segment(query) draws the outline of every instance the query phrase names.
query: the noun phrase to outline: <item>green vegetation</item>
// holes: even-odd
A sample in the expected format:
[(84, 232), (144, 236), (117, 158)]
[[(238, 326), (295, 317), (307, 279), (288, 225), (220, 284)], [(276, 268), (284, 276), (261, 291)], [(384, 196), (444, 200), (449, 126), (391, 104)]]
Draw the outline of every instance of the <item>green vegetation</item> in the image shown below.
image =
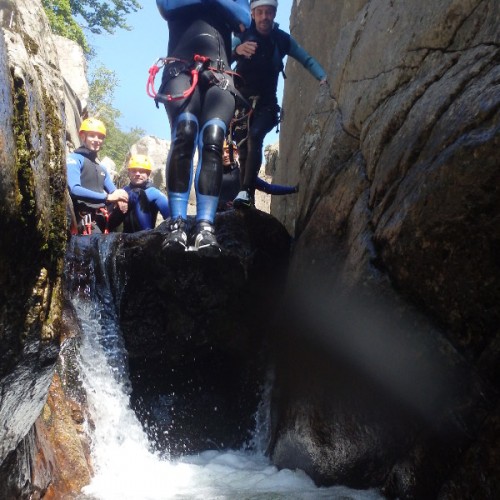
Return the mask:
[(51, 28), (54, 33), (65, 37), (78, 43), (83, 49), (85, 54), (90, 54), (91, 50), (87, 42), (85, 35), (81, 26), (77, 23), (73, 17), (73, 13), (70, 0), (42, 0), (42, 4), (48, 18)]
[(96, 34), (101, 34), (105, 32), (112, 34), (118, 29), (132, 29), (125, 22), (126, 15), (140, 9), (141, 5), (135, 0), (114, 0), (110, 2), (99, 0), (42, 0), (43, 7), (48, 17), (53, 32), (77, 42), (88, 55), (91, 51), (83, 30)]
[(89, 116), (97, 117), (105, 123), (107, 130), (107, 137), (100, 154), (100, 157), (108, 156), (116, 163), (118, 171), (124, 163), (131, 145), (138, 141), (146, 132), (139, 128), (134, 128), (129, 132), (123, 132), (118, 126), (118, 120), (121, 114), (120, 111), (113, 107), (114, 94), (114, 90), (119, 83), (114, 72), (102, 66), (98, 66), (95, 70), (90, 80), (89, 85), (90, 86), (88, 108)]
[[(118, 29), (133, 29), (125, 23), (126, 15), (141, 8), (140, 4), (135, 0), (41, 0), (53, 32), (72, 40), (81, 45), (88, 60), (94, 56), (92, 49), (88, 44), (85, 31), (98, 34), (105, 32), (112, 34)], [(114, 95), (114, 89), (120, 84), (114, 72), (101, 65), (94, 70), (89, 83), (90, 90), (88, 106), (88, 115), (101, 119), (105, 123), (107, 130), (107, 137), (99, 157), (109, 156), (116, 164), (118, 169), (123, 165), (131, 145), (144, 135), (145, 131), (139, 128), (134, 128), (129, 132), (123, 132), (118, 125), (118, 120), (121, 114), (113, 105)]]

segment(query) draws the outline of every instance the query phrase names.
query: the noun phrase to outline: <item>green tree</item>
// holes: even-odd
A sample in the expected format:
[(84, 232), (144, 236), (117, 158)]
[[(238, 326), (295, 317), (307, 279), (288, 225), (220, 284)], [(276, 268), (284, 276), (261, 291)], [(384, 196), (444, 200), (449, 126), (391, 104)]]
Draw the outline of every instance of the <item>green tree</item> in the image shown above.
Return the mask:
[(52, 32), (74, 41), (80, 45), (86, 54), (90, 54), (91, 50), (88, 44), (82, 28), (75, 20), (73, 16), (73, 12), (70, 4), (70, 0), (42, 0), (42, 4), (46, 13)]
[(119, 118), (120, 112), (113, 107), (114, 95), (115, 90), (119, 85), (119, 80), (114, 72), (103, 65), (100, 65), (93, 70), (89, 80), (89, 90), (88, 109), (89, 115), (95, 117), (102, 116), (109, 120), (114, 122)]
[(125, 132), (120, 129), (115, 122), (106, 123), (107, 131), (107, 136), (102, 149), (99, 154), (100, 158), (107, 156), (111, 158), (115, 163), (119, 172), (123, 166), (132, 145), (145, 135), (145, 131), (139, 128), (132, 128), (129, 132)]
[(120, 129), (118, 122), (121, 115), (120, 111), (113, 106), (114, 96), (114, 92), (119, 83), (115, 73), (102, 65), (94, 69), (89, 82), (89, 92), (88, 111), (89, 115), (100, 119), (105, 123), (107, 131), (107, 136), (100, 153), (100, 157), (108, 156), (116, 163), (118, 171), (122, 167), (124, 163), (131, 146), (146, 134), (144, 130), (136, 127), (129, 132), (125, 132)]
[(83, 30), (87, 30), (95, 34), (101, 34), (105, 32), (112, 34), (118, 29), (131, 30), (125, 20), (128, 13), (135, 12), (143, 7), (135, 0), (42, 0), (43, 7), (48, 17), (51, 28), (54, 33), (64, 36), (78, 43), (88, 55), (91, 51)]
[[(111, 34), (114, 33), (117, 28), (130, 30), (130, 27), (126, 24), (125, 19), (126, 15), (130, 13), (139, 10), (142, 6), (135, 0), (112, 0), (109, 2), (101, 0), (69, 0), (73, 16), (82, 18), (85, 22), (84, 27), (95, 34), (100, 34), (104, 31)], [(62, 0), (52, 0), (50, 1), (57, 2)]]

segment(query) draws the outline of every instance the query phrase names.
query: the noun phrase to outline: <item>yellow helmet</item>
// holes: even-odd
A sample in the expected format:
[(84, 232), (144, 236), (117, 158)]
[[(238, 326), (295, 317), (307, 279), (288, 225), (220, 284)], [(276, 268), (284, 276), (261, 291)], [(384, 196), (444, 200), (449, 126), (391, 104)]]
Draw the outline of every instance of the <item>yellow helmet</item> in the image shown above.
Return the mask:
[(105, 126), (103, 122), (95, 118), (86, 118), (82, 123), (80, 127), (79, 132), (96, 132), (106, 136), (106, 130)]
[(134, 169), (134, 168), (147, 170), (150, 171), (152, 170), (152, 164), (148, 156), (140, 154), (136, 154), (131, 156), (128, 165), (127, 169)]

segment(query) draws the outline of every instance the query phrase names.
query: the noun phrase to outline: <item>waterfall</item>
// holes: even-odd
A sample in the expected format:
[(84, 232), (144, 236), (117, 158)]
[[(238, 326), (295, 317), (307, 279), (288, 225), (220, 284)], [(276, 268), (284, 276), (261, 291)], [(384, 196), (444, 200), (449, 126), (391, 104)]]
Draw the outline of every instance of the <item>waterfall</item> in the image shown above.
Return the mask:
[[(345, 487), (318, 488), (303, 471), (277, 470), (261, 450), (263, 438), (268, 426), (264, 416), (268, 414), (269, 388), (263, 391), (263, 398), (256, 412), (256, 422), (253, 442), (255, 451), (241, 450), (207, 450), (201, 453), (168, 459), (155, 452), (129, 402), (130, 387), (127, 365), (127, 355), (119, 328), (115, 290), (121, 290), (121, 284), (112, 283), (107, 270), (111, 264), (109, 248), (117, 234), (104, 237), (73, 238), (70, 250), (75, 256), (80, 252), (79, 245), (96, 245), (97, 262), (84, 262), (83, 272), (77, 259), (67, 266), (67, 276), (70, 283), (71, 299), (82, 327), (78, 356), (79, 376), (87, 396), (88, 409), (93, 425), (88, 430), (92, 444), (92, 460), (94, 475), (90, 484), (85, 487), (78, 498), (82, 500), (175, 500), (250, 499), (364, 499), (369, 500), (382, 498), (377, 492), (353, 490)], [(88, 280), (89, 276), (100, 276), (99, 283), (93, 278)], [(83, 279), (81, 272), (86, 274), (87, 280)], [(80, 286), (78, 281), (85, 282), (85, 286)]]

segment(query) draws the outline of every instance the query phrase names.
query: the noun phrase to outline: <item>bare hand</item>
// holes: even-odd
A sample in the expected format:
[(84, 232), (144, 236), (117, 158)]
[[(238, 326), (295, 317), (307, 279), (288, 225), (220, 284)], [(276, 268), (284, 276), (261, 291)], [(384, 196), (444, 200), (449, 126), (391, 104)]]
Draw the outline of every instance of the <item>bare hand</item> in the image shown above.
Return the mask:
[(128, 201), (128, 193), (123, 189), (117, 189), (111, 193), (107, 195), (107, 201), (112, 202), (123, 202), (127, 203)]
[(128, 209), (128, 202), (118, 201), (117, 203), (118, 207), (123, 214), (127, 213)]
[(255, 53), (257, 49), (258, 45), (257, 42), (251, 41), (247, 41), (237, 46), (235, 49), (236, 54), (243, 56), (247, 58), (251, 58)]

